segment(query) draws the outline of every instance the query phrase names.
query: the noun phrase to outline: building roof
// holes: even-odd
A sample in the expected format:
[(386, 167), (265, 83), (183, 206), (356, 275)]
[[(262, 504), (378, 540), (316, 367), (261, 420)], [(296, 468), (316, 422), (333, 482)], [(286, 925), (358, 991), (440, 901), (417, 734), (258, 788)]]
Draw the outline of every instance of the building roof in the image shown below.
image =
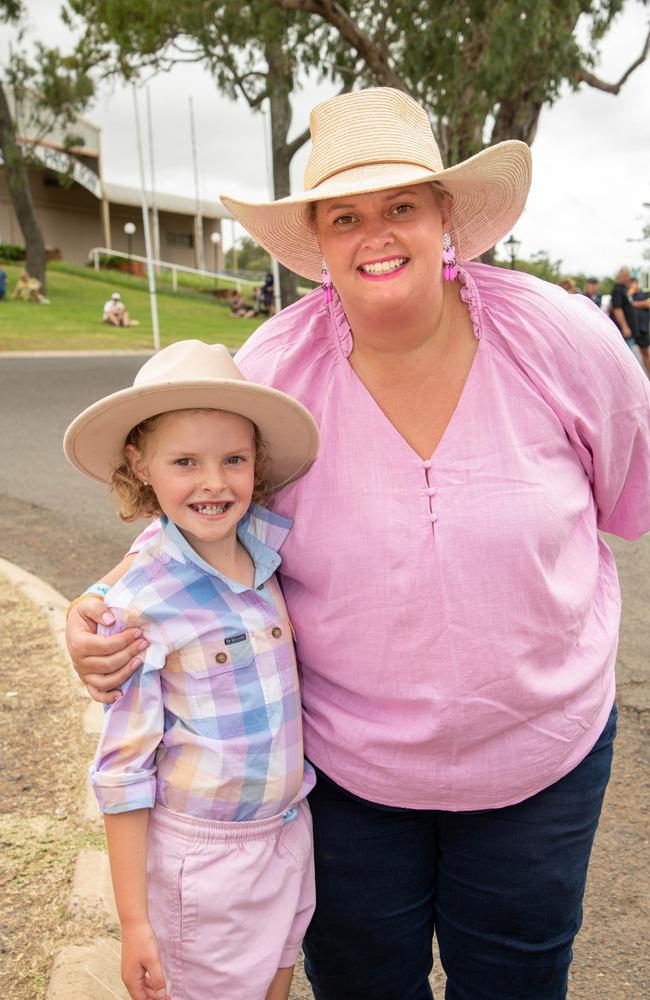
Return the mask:
[[(118, 204), (141, 208), (141, 197), (141, 188), (134, 187), (103, 181), (104, 194), (111, 204)], [(155, 204), (159, 210), (193, 216), (196, 211), (196, 202), (194, 198), (168, 193), (155, 192)], [(231, 215), (219, 201), (207, 201), (201, 200), (199, 204), (202, 217), (212, 219), (231, 219)], [(150, 196), (147, 191), (148, 201)]]

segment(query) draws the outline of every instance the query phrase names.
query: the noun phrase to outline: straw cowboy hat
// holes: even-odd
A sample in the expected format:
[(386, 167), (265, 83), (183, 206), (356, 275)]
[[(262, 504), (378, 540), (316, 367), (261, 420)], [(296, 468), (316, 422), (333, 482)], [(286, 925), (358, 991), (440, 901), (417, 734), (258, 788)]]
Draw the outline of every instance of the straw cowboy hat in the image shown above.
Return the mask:
[(192, 408), (220, 409), (247, 417), (257, 426), (268, 448), (270, 481), (273, 489), (278, 489), (305, 474), (316, 457), (319, 440), (318, 427), (308, 410), (295, 399), (275, 389), (248, 382), (236, 366), (225, 345), (209, 345), (197, 340), (188, 340), (172, 344), (149, 359), (137, 373), (132, 387), (114, 393), (88, 407), (69, 425), (64, 438), (64, 452), (70, 463), (83, 473), (99, 481), (108, 482), (114, 469), (124, 461), (124, 445), (129, 432), (143, 420), (170, 411)]
[(531, 181), (531, 160), (529, 146), (518, 140), (503, 141), (445, 170), (426, 112), (407, 94), (391, 88), (370, 88), (334, 97), (314, 107), (310, 119), (312, 147), (304, 178), (304, 191), (270, 203), (249, 203), (221, 195), (223, 205), (270, 254), (295, 273), (317, 281), (321, 279), (322, 256), (307, 213), (312, 202), (438, 180), (452, 196), (450, 232), (458, 260), (472, 260), (490, 248), (510, 231), (523, 210)]

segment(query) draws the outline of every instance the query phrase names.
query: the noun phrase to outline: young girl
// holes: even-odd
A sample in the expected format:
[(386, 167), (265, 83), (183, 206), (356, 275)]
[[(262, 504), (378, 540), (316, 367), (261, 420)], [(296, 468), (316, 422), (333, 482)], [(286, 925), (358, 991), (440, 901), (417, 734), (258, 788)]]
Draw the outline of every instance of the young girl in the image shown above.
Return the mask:
[(170, 997), (174, 1000), (287, 1000), (293, 967), (314, 906), (311, 824), (305, 797), (314, 783), (313, 771), (303, 760), (300, 702), (291, 628), (275, 573), (291, 522), (258, 505), (266, 493), (304, 475), (317, 454), (318, 430), (308, 411), (288, 395), (245, 381), (224, 346), (185, 340), (164, 349), (143, 365), (132, 387), (113, 394), (85, 410), (68, 428), (63, 446), (68, 459), (86, 475), (113, 484), (124, 520), (161, 513), (162, 530), (146, 540), (130, 570), (104, 597), (115, 621), (109, 632), (137, 623), (148, 642), (142, 665), (108, 710), (90, 776), (104, 815), (113, 883), (122, 932), (122, 977), (133, 1000)]

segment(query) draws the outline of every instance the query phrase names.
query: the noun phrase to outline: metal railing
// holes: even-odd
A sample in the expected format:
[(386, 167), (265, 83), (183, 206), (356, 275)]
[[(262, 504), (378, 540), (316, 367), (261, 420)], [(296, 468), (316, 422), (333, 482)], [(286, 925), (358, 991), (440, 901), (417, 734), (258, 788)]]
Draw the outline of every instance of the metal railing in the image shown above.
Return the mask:
[[(238, 292), (241, 285), (255, 286), (260, 284), (260, 279), (255, 280), (241, 276), (239, 272), (220, 272), (196, 268), (161, 260), (153, 259), (152, 263), (158, 273), (162, 272), (171, 272), (172, 288), (175, 293), (178, 289), (178, 272), (211, 279), (219, 279), (235, 283)], [(147, 264), (147, 258), (142, 256), (109, 249), (104, 247), (95, 247), (90, 250), (89, 257), (96, 271), (100, 270), (101, 256), (116, 257), (126, 260)]]

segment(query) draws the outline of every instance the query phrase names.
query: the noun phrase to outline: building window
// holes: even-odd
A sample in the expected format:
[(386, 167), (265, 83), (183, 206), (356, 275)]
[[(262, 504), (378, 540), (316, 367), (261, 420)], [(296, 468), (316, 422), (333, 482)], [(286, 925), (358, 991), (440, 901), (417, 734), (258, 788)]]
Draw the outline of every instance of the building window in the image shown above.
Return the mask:
[(192, 233), (174, 232), (167, 232), (166, 237), (167, 246), (174, 247), (194, 248), (194, 236)]

